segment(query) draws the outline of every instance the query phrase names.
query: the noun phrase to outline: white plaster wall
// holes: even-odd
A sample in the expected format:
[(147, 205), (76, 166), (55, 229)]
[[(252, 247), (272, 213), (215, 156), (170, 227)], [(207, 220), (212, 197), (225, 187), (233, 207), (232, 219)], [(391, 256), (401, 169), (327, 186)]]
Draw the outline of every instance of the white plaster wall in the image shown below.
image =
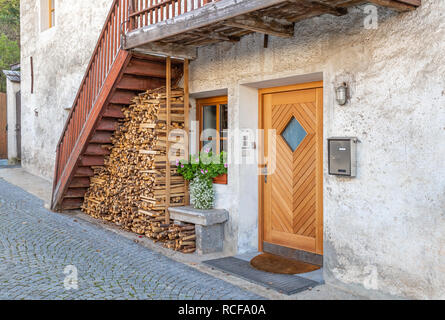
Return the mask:
[[(322, 72), (324, 80), (324, 140), (330, 136), (357, 136), (361, 142), (358, 147), (358, 177), (354, 179), (338, 178), (327, 174), (327, 152), (325, 151), (324, 195), (325, 281), (339, 284), (359, 292), (375, 296), (388, 295), (412, 298), (445, 298), (445, 165), (445, 41), (445, 2), (440, 0), (423, 0), (421, 8), (413, 12), (398, 14), (383, 9), (379, 10), (379, 26), (377, 30), (365, 30), (363, 26), (364, 14), (362, 8), (351, 9), (349, 15), (342, 17), (323, 16), (296, 24), (296, 37), (289, 39), (270, 37), (269, 48), (264, 49), (262, 35), (247, 36), (237, 44), (224, 43), (200, 49), (198, 59), (191, 64), (191, 93), (227, 89), (229, 97), (229, 128), (233, 129), (248, 126), (256, 129), (257, 99), (248, 101), (249, 92), (242, 93), (247, 83)], [(226, 249), (233, 252), (256, 249), (257, 183), (252, 171), (233, 165), (229, 167), (229, 184), (226, 189), (217, 189), (226, 199), (221, 206), (231, 211), (227, 235), (231, 244)], [(334, 88), (344, 80), (350, 85), (352, 100), (342, 108), (335, 103)]]
[[(93, 1), (83, 0), (72, 1), (68, 0), (56, 0), (56, 26), (41, 33), (40, 12), (41, 0), (21, 0), (21, 54), (22, 98), (22, 164), (26, 170), (48, 179), (52, 179), (54, 169), (56, 145), (69, 112), (67, 109), (71, 107), (112, 2), (111, 0), (97, 0)], [(31, 95), (31, 74), (30, 57), (33, 57), (34, 71), (34, 93)]]
[(20, 83), (13, 82), (8, 79), (7, 82), (7, 117), (8, 129), (7, 133), (8, 153), (8, 159), (10, 163), (16, 163), (18, 157), (17, 142), (16, 126), (17, 122), (16, 113), (16, 94), (20, 89)]

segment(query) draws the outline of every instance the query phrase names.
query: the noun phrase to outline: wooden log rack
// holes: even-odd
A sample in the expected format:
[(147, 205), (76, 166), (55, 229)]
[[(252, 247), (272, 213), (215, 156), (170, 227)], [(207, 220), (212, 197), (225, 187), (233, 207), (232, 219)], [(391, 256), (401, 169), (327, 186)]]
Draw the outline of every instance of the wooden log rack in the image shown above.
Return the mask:
[[(166, 59), (166, 122), (167, 150), (166, 173), (166, 200), (167, 202), (165, 215), (166, 219), (164, 223), (169, 224), (171, 223), (169, 208), (171, 205), (171, 161), (170, 157), (171, 153), (171, 141), (170, 141), (172, 109), (171, 102), (172, 72), (171, 65), (171, 58), (169, 55)], [(183, 75), (184, 79), (184, 131), (185, 133), (183, 138), (184, 146), (184, 158), (188, 160), (189, 158), (189, 85), (189, 63), (188, 59), (184, 59)], [(186, 180), (185, 195), (185, 204), (188, 205), (190, 201), (188, 190), (188, 184)]]

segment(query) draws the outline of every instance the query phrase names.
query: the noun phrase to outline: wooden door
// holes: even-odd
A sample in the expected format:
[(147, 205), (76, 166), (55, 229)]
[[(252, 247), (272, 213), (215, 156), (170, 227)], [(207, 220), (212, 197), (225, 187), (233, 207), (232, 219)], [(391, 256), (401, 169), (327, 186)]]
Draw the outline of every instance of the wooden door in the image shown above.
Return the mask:
[(4, 93), (0, 93), (0, 159), (6, 159), (8, 158), (7, 151), (7, 109), (6, 94)]
[(15, 131), (16, 129), (17, 149), (17, 158), (21, 160), (21, 91), (16, 92), (16, 126)]
[[(262, 178), (260, 194), (262, 201), (260, 205), (263, 215), (260, 220), (262, 231), (259, 236), (266, 242), (290, 248), (319, 254), (323, 253), (323, 133), (323, 96), (322, 81), (316, 83), (264, 90), (260, 92), (260, 104), (262, 109), (260, 122), (265, 130), (264, 153), (267, 159), (267, 176)], [(267, 136), (268, 129), (275, 130), (275, 139)]]

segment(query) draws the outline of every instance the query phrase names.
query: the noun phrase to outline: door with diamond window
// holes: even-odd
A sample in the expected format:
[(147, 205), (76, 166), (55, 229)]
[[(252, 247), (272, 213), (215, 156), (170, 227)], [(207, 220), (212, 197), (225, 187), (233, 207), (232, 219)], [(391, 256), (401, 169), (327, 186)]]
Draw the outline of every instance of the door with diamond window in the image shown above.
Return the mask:
[[(262, 241), (277, 245), (318, 254), (323, 254), (323, 182), (323, 104), (322, 99), (323, 91), (321, 82), (307, 84), (281, 88), (267, 89), (261, 90), (261, 103), (262, 113), (260, 121), (265, 132), (264, 146), (263, 151), (267, 160), (267, 176), (262, 177), (260, 195), (262, 199), (260, 221), (261, 225), (260, 236)], [(268, 130), (275, 132), (275, 137), (267, 134)]]

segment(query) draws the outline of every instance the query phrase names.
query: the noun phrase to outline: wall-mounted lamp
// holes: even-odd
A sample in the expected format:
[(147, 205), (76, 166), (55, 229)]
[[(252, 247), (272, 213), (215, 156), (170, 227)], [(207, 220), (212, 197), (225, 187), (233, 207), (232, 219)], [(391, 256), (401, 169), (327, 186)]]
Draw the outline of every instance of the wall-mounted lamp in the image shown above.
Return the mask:
[(338, 104), (342, 106), (346, 104), (347, 102), (348, 97), (347, 94), (348, 88), (346, 83), (343, 83), (342, 85), (336, 88), (336, 100)]

